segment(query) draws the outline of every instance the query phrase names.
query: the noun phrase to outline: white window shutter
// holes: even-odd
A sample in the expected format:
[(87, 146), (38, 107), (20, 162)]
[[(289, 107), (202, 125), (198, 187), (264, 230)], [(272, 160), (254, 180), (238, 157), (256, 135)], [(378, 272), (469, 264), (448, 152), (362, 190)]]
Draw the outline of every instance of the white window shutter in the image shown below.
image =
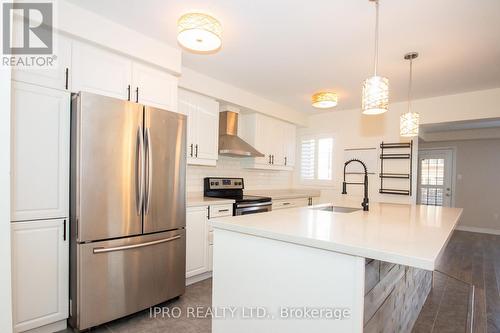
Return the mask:
[(315, 179), (315, 152), (316, 148), (314, 139), (303, 139), (301, 142), (301, 161), (300, 170), (301, 178), (305, 180), (311, 180)]

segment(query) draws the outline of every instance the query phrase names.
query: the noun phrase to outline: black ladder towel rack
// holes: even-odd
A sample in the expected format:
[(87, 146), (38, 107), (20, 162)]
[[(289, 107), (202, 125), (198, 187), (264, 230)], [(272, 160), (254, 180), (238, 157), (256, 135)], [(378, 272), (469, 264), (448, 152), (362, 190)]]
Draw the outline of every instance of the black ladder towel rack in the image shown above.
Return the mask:
[[(413, 149), (413, 140), (409, 142), (397, 143), (386, 143), (382, 142), (380, 145), (381, 151), (380, 158), (381, 162), (380, 175), (380, 186), (379, 193), (385, 194), (406, 195), (412, 196), (412, 171)], [(390, 160), (400, 160), (402, 159), (409, 160), (409, 173), (398, 173), (384, 172), (384, 163)], [(407, 179), (409, 183), (408, 189), (402, 189), (384, 188), (384, 179)], [(388, 153), (384, 150), (389, 149), (409, 149), (409, 153)]]

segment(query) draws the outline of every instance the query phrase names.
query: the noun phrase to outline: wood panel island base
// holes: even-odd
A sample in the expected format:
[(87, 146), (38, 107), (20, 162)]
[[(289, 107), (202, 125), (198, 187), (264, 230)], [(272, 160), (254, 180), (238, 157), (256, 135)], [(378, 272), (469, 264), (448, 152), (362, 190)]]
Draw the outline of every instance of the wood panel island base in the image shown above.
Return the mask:
[[(326, 206), (306, 207), (253, 215), (223, 218), (214, 223), (213, 306), (219, 315), (212, 320), (213, 333), (246, 332), (410, 332), (431, 288), (434, 266), (462, 213), (462, 209), (408, 205), (372, 204), (370, 212), (337, 213), (321, 209)], [(349, 206), (345, 201), (342, 206)]]

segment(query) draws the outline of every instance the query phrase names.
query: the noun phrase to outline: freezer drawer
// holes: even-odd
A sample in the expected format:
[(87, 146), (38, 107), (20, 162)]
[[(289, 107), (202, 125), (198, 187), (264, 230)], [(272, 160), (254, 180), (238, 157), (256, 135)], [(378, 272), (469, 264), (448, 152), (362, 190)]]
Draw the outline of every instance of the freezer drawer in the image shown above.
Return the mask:
[(79, 262), (78, 267), (78, 299), (77, 320), (79, 329), (85, 329), (131, 314), (183, 294), (185, 290), (185, 229), (123, 239), (82, 244), (78, 245)]

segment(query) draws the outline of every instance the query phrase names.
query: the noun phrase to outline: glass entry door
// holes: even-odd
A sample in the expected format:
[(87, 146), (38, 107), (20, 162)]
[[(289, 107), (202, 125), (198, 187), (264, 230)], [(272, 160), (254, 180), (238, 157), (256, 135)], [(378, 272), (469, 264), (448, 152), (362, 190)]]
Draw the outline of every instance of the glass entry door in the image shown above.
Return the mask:
[(447, 206), (447, 207), (451, 206), (453, 193), (452, 182), (453, 151), (450, 149), (434, 150), (419, 150), (419, 185), (418, 202), (424, 205)]

